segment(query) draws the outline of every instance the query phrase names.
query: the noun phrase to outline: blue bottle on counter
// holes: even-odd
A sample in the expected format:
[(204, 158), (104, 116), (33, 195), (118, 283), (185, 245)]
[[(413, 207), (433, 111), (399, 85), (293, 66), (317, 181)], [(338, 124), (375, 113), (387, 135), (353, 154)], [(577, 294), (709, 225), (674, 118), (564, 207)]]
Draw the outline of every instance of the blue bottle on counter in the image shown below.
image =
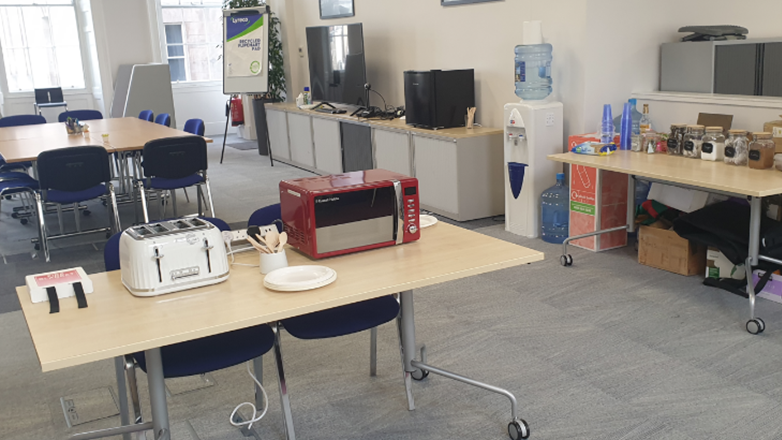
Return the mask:
[(524, 21), (523, 26), (523, 44), (515, 47), (515, 94), (523, 100), (542, 100), (552, 93), (551, 66), (553, 45), (542, 42), (541, 21)]
[(565, 177), (563, 173), (556, 174), (557, 183), (543, 192), (541, 196), (542, 213), (541, 232), (541, 238), (548, 243), (560, 244), (569, 236), (569, 189), (565, 182)]

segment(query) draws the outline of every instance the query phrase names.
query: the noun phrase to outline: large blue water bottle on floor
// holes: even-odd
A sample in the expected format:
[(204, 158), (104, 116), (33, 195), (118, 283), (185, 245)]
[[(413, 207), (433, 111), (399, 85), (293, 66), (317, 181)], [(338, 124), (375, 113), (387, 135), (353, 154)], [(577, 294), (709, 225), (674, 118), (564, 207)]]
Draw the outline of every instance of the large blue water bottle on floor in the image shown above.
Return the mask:
[(551, 243), (560, 244), (569, 236), (569, 189), (565, 182), (565, 177), (563, 173), (556, 174), (557, 184), (542, 192), (541, 199), (542, 210), (541, 237), (544, 241)]
[(523, 26), (523, 44), (515, 47), (515, 73), (516, 95), (523, 100), (542, 100), (551, 94), (552, 90), (551, 68), (552, 56), (552, 45), (542, 42), (541, 21), (524, 21)]

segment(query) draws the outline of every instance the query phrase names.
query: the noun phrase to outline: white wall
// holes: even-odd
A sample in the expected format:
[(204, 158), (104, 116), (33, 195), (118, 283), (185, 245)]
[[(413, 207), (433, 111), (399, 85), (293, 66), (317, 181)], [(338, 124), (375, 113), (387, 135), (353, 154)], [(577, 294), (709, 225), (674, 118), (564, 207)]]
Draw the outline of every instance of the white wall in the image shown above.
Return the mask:
[[(275, 0), (272, 6), (283, 21), (287, 67), (290, 71), (289, 94), (293, 99), (308, 82), (305, 27), (363, 22), (369, 82), (393, 105), (404, 105), (402, 72), (406, 70), (472, 68), (476, 69), (476, 99), (479, 121), (488, 126), (502, 127), (502, 108), (505, 103), (519, 100), (513, 92), (514, 46), (521, 43), (521, 23), (525, 20), (543, 20), (544, 40), (554, 46), (553, 76), (554, 97), (565, 104), (565, 135), (595, 131), (604, 103), (611, 103), (620, 113), (622, 103), (635, 91), (657, 90), (659, 81), (659, 45), (663, 42), (675, 41), (683, 35), (675, 31), (686, 24), (736, 24), (750, 28), (750, 37), (782, 36), (782, 29), (778, 17), (782, 16), (782, 3), (765, 0), (748, 0), (741, 2), (726, 0), (657, 0), (653, 2), (632, 0), (561, 0), (550, 2), (513, 0), (446, 7), (442, 7), (437, 0), (399, 0), (392, 2), (379, 2), (375, 0), (355, 0), (355, 17), (321, 21), (315, 0)], [(297, 56), (298, 47), (304, 48), (304, 57)]]

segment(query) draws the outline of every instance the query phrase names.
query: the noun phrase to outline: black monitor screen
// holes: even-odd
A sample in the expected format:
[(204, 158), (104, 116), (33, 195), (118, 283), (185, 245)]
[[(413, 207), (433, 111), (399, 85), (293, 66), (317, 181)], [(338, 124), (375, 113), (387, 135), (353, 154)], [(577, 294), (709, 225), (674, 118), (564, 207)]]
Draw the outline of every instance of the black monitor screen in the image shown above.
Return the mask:
[(364, 87), (366, 79), (362, 23), (357, 24), (311, 27), (306, 28), (307, 42), (309, 59), (310, 87), (313, 100), (364, 106), (368, 106), (367, 92)]

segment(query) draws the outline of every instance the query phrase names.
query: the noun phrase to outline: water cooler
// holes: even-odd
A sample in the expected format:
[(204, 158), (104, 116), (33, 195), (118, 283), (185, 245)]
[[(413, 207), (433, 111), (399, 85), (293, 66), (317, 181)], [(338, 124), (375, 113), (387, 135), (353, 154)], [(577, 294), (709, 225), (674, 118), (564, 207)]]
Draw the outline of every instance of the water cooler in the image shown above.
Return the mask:
[(559, 102), (534, 100), (505, 104), (504, 109), (504, 122), (505, 198), (505, 216), (506, 230), (515, 234), (533, 238), (540, 236), (541, 210), (541, 193), (556, 183), (556, 173), (562, 173), (562, 163), (546, 160), (547, 155), (563, 153), (563, 104)]

